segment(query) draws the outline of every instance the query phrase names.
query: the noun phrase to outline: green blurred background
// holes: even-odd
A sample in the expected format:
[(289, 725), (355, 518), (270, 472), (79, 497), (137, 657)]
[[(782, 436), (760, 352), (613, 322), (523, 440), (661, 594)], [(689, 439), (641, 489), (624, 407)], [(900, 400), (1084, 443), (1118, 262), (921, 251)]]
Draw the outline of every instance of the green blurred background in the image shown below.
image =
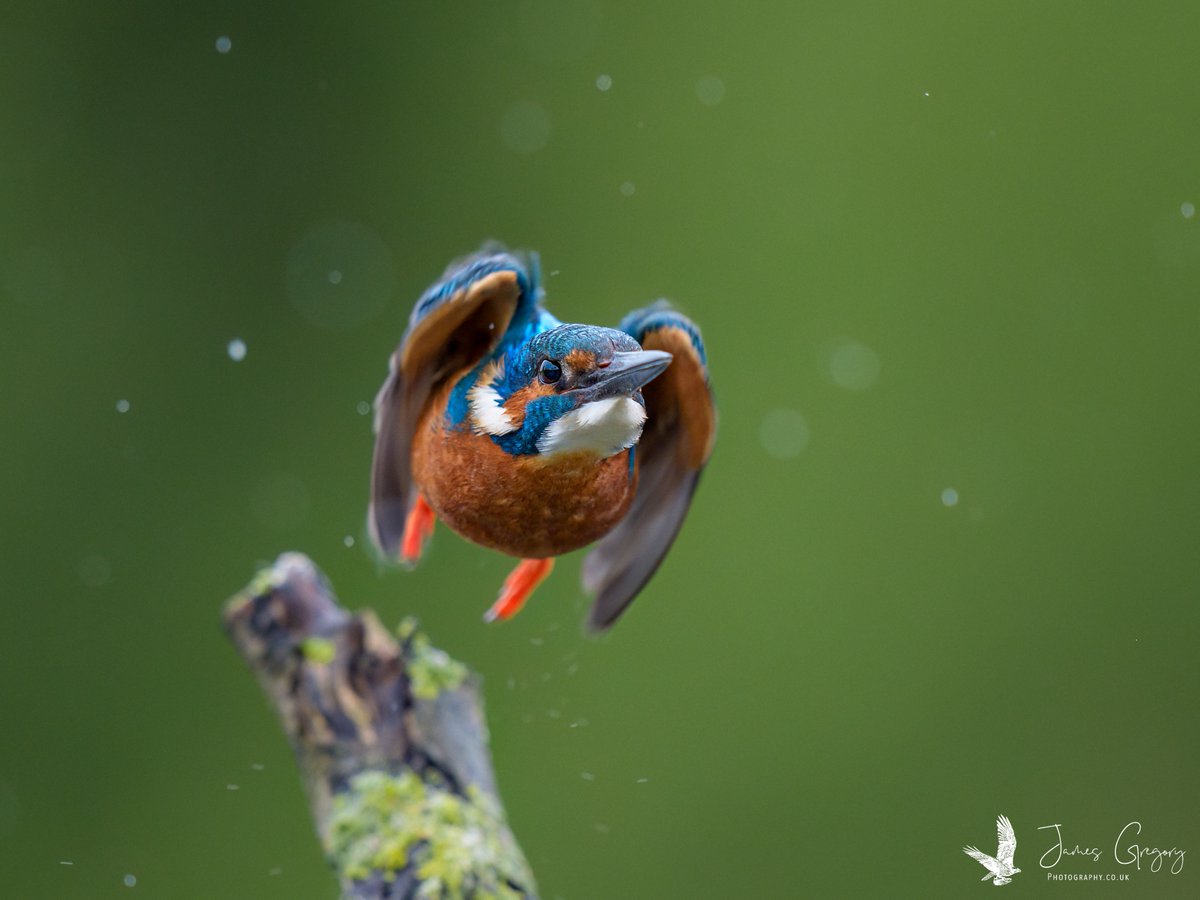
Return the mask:
[[(3, 373), (3, 619), (0, 648), (0, 895), (19, 898), (332, 898), (336, 886), (319, 852), (287, 744), (255, 685), (217, 628), (219, 607), (263, 562), (292, 547), (312, 554), (349, 605), (373, 605), (387, 621), (415, 612), (436, 640), (485, 676), (494, 755), (510, 817), (548, 898), (963, 897), (992, 892), (960, 845), (993, 851), (996, 814), (1012, 817), (1023, 871), (1005, 896), (1200, 897), (1198, 598), (1200, 251), (1200, 8), (1195, 4), (983, 3), (710, 5), (527, 1), (471, 4), (5, 3), (0, 22), (0, 367)], [(579, 555), (566, 559), (517, 620), (498, 628), (479, 622), (511, 562), (441, 531), (417, 573), (382, 570), (366, 551), (363, 527), (372, 439), (367, 408), (414, 299), (450, 260), (490, 237), (541, 251), (550, 306), (562, 319), (607, 323), (654, 296), (671, 296), (704, 327), (722, 416), (717, 450), (677, 546), (647, 590), (607, 640), (583, 639)], [(1055, 871), (1121, 873), (1109, 854), (1118, 830), (1137, 819), (1147, 844), (1194, 848), (1182, 874), (1135, 872), (1129, 885), (1049, 884), (1036, 859), (1052, 842), (1036, 826), (1062, 822), (1067, 842), (1105, 849), (1102, 863), (1064, 860)]]

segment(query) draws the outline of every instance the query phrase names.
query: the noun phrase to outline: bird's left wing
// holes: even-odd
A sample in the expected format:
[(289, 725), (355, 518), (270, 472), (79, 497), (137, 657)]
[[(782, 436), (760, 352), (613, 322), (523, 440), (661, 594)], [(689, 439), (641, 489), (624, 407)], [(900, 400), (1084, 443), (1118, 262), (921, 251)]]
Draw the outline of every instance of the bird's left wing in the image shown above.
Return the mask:
[(1000, 867), (998, 861), (994, 858), (972, 846), (967, 846), (962, 848), (966, 854), (979, 862), (991, 872), (997, 872)]
[(583, 572), (584, 588), (596, 596), (586, 624), (591, 631), (602, 631), (611, 626), (653, 574), (674, 541), (689, 508), (695, 487), (710, 455), (715, 437), (717, 417), (709, 380), (706, 354), (698, 327), (661, 301), (627, 316), (618, 327), (635, 338), (646, 349), (669, 351), (674, 358), (666, 370), (643, 388), (648, 420), (635, 452), (639, 462), (639, 479), (635, 499), (625, 518), (594, 549), (585, 560)]
[(997, 820), (997, 826), (998, 844), (997, 857), (1002, 863), (1011, 864), (1016, 848), (1016, 841), (1014, 829), (1006, 816), (1000, 815)]
[(397, 557), (409, 510), (417, 498), (411, 475), (411, 440), (424, 410), (435, 391), (450, 378), (474, 366), (497, 346), (513, 319), (538, 304), (537, 257), (522, 259), (494, 245), (450, 265), (440, 281), (429, 288), (415, 305), (401, 343), (390, 359), (390, 372), (375, 400), (375, 441), (369, 527), (374, 542), (388, 560)]

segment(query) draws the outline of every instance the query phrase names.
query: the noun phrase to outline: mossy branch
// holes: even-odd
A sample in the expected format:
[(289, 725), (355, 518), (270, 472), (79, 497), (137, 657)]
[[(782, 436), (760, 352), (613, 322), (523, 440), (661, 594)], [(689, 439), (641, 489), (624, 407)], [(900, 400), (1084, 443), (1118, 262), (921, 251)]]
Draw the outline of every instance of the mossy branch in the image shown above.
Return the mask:
[(370, 611), (352, 614), (339, 606), (326, 579), (307, 556), (290, 552), (259, 573), (247, 588), (228, 602), (223, 616), (226, 630), (276, 710), (295, 751), (322, 846), (341, 879), (343, 898), (535, 898), (536, 888), (528, 866), (506, 822), (492, 771), (477, 677), (432, 644), (412, 620), (404, 622), (393, 637)]

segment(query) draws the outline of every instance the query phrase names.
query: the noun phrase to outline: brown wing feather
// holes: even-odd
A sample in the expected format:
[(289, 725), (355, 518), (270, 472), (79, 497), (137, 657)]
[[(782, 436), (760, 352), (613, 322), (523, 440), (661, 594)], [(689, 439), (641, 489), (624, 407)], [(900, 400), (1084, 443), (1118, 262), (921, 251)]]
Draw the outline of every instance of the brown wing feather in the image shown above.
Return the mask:
[(521, 289), (516, 271), (504, 270), (489, 273), (459, 290), (411, 324), (390, 362), (390, 372), (375, 400), (375, 443), (369, 523), (370, 534), (385, 558), (396, 559), (403, 536), (407, 515), (418, 493), (412, 479), (411, 450), (413, 434), (421, 422), (430, 399), (439, 386), (471, 369), (498, 344), (519, 304)]
[(593, 631), (603, 631), (612, 625), (655, 572), (681, 528), (697, 484), (710, 455), (716, 432), (716, 413), (705, 364), (685, 329), (666, 325), (637, 336), (645, 349), (665, 350), (675, 357), (666, 371), (643, 389), (648, 415), (647, 425), (636, 450), (639, 468), (637, 493), (629, 513), (597, 546), (585, 560), (583, 575), (585, 589), (596, 595), (586, 626)]

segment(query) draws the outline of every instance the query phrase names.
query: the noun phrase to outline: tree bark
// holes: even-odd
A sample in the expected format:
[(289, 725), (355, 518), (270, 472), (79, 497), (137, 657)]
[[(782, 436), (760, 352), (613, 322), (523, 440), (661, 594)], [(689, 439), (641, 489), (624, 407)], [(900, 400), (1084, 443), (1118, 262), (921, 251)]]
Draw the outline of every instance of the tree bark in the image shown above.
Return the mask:
[(431, 643), (412, 619), (402, 623), (394, 638), (369, 610), (354, 615), (339, 606), (326, 579), (308, 556), (287, 552), (226, 604), (223, 619), (226, 630), (276, 711), (294, 748), (322, 847), (340, 877), (343, 898), (537, 898), (530, 869), (506, 821), (491, 765), (478, 678)]

